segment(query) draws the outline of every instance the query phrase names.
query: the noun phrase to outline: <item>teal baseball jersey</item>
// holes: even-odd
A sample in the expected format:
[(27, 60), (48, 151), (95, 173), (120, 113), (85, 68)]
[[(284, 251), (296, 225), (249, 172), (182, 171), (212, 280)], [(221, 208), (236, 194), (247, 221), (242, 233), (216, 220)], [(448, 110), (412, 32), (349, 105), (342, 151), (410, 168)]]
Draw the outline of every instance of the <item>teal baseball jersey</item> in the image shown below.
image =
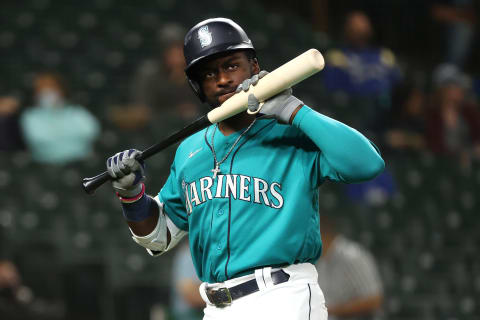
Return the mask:
[[(256, 268), (264, 266), (280, 266), (306, 262), (315, 263), (321, 254), (322, 244), (320, 234), (318, 204), (318, 186), (327, 179), (335, 181), (354, 182), (372, 178), (383, 169), (384, 163), (375, 147), (363, 136), (354, 129), (304, 106), (297, 114), (292, 125), (283, 125), (270, 118), (258, 118), (254, 124), (241, 138), (229, 154), (230, 149), (242, 131), (225, 136), (213, 125), (195, 134), (183, 141), (177, 150), (168, 180), (159, 194), (165, 212), (178, 228), (189, 231), (190, 250), (197, 273), (202, 281), (211, 283), (220, 282), (253, 272)], [(215, 150), (218, 161), (229, 155), (220, 165), (220, 171), (215, 175), (213, 170), (215, 165), (211, 148)]]

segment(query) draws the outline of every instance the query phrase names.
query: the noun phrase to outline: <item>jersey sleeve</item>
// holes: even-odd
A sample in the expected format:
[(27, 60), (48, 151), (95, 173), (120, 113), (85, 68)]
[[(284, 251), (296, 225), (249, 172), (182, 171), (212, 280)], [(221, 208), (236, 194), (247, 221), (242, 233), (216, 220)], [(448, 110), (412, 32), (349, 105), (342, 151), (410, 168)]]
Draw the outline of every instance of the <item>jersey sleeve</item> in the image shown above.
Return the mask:
[(188, 231), (188, 216), (186, 212), (185, 205), (185, 196), (182, 187), (182, 183), (177, 176), (175, 161), (174, 161), (171, 167), (170, 174), (165, 184), (162, 188), (159, 193), (159, 199), (163, 204), (165, 213), (180, 230)]
[(313, 155), (308, 155), (306, 159), (305, 174), (312, 177), (312, 187), (317, 187), (326, 179), (348, 183), (360, 182), (370, 180), (383, 171), (385, 164), (376, 146), (358, 131), (340, 122), (319, 113), (306, 106), (299, 110), (293, 121), (293, 125), (300, 129), (315, 144), (318, 149)]

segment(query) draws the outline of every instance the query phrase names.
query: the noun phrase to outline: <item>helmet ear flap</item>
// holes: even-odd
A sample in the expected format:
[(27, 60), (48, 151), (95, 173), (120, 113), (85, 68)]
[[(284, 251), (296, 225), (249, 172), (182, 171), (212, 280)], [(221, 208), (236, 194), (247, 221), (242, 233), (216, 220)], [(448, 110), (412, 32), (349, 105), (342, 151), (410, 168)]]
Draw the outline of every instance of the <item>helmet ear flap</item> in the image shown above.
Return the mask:
[(205, 97), (200, 87), (200, 85), (197, 81), (193, 80), (189, 77), (187, 77), (189, 85), (197, 96), (198, 96), (201, 101), (201, 102), (205, 102)]

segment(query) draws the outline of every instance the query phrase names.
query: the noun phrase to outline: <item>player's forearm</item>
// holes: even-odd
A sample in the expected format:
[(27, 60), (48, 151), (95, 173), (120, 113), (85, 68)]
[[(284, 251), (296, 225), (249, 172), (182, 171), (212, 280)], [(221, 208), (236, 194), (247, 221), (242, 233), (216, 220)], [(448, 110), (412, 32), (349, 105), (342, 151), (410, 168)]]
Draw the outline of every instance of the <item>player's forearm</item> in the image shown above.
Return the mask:
[[(140, 208), (140, 210), (148, 210), (148, 213), (144, 212), (139, 213), (147, 218), (141, 220), (135, 221), (130, 220), (126, 218), (127, 223), (134, 234), (140, 236), (145, 236), (151, 233), (155, 228), (157, 224), (159, 215), (159, 210), (158, 206), (155, 201), (149, 199), (148, 204), (144, 208)], [(133, 209), (127, 205), (123, 204), (122, 206), (125, 216), (128, 215), (124, 212)], [(146, 197), (150, 196), (145, 195)]]
[(384, 298), (380, 295), (370, 297), (361, 299), (360, 299), (343, 304), (342, 305), (330, 306), (328, 308), (329, 315), (343, 317), (355, 316), (371, 314), (378, 310), (381, 306), (383, 299)]
[[(153, 198), (147, 196), (150, 201), (150, 205), (148, 207), (150, 211), (147, 217), (142, 219), (127, 219), (133, 239), (136, 243), (146, 248), (149, 253), (154, 256), (157, 256), (167, 251), (176, 246), (179, 242), (187, 233), (187, 231), (181, 230), (173, 223), (164, 210), (163, 205), (157, 197)], [(145, 212), (141, 210), (140, 214), (145, 214)], [(124, 209), (124, 215), (125, 213), (125, 205), (123, 205)]]
[(371, 142), (364, 136), (356, 130), (340, 122), (319, 113), (304, 105), (296, 114), (292, 124), (304, 132), (318, 147), (329, 162), (335, 169), (345, 182), (358, 182), (371, 179), (383, 171), (385, 164), (379, 153)]

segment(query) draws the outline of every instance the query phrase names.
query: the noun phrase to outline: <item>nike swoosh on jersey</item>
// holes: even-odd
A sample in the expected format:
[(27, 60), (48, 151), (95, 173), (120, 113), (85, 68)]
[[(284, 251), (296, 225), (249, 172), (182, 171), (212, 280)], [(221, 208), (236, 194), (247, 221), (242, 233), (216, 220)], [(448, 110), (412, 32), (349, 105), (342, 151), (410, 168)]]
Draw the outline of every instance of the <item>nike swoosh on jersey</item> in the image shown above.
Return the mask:
[(194, 151), (191, 151), (188, 157), (188, 158), (192, 158), (194, 156), (204, 148), (200, 148)]

